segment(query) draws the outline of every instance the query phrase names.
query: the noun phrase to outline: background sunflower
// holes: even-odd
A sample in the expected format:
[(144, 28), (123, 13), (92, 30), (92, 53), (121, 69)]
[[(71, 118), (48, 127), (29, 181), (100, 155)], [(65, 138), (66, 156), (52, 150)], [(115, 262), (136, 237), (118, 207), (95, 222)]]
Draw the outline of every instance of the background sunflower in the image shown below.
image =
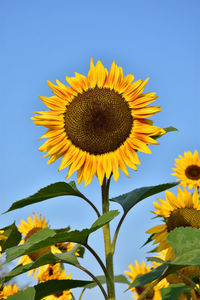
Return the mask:
[(175, 159), (176, 164), (174, 165), (177, 167), (172, 169), (176, 172), (171, 175), (178, 177), (177, 180), (180, 180), (183, 187), (188, 187), (189, 189), (196, 188), (200, 187), (200, 160), (199, 155), (197, 150), (195, 150), (193, 155), (190, 151), (186, 152), (185, 151), (183, 156), (179, 155), (179, 159)]

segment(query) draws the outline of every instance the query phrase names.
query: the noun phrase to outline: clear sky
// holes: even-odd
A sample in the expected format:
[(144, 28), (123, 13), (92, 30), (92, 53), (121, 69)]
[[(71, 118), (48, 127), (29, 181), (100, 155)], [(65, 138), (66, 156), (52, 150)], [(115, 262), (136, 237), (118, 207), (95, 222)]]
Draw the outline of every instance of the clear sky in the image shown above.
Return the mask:
[[(76, 72), (87, 75), (89, 68), (90, 58), (93, 57), (95, 62), (99, 59), (109, 69), (113, 60), (123, 68), (125, 74), (132, 73), (136, 79), (151, 77), (145, 92), (156, 92), (159, 96), (155, 105), (161, 105), (162, 111), (152, 118), (158, 127), (176, 126), (180, 132), (170, 133), (160, 139), (160, 146), (150, 146), (152, 155), (139, 153), (141, 164), (136, 172), (130, 169), (130, 179), (121, 173), (117, 183), (111, 182), (111, 197), (130, 191), (137, 187), (175, 181), (175, 177), (171, 176), (174, 158), (188, 150), (194, 152), (195, 148), (200, 152), (199, 144), (200, 78), (200, 0), (194, 0), (146, 0), (102, 1), (32, 0), (12, 0), (0, 2), (1, 19), (1, 73), (1, 146), (0, 150), (1, 160), (1, 212), (7, 210), (11, 203), (32, 194), (42, 187), (57, 181), (64, 181), (66, 170), (58, 172), (59, 161), (51, 165), (46, 164), (47, 160), (38, 149), (42, 142), (37, 139), (45, 132), (44, 128), (36, 127), (30, 119), (36, 111), (47, 110), (37, 95), (50, 96), (51, 92), (45, 81), (49, 80), (55, 83), (56, 78), (65, 83), (65, 75), (72, 76)], [(88, 228), (97, 218), (90, 207), (79, 199), (59, 197), (0, 216), (0, 227), (4, 227), (16, 220), (17, 224), (35, 211), (45, 216), (53, 229), (70, 225), (72, 229)], [(148, 236), (143, 232), (159, 222), (152, 219), (153, 200), (157, 197), (151, 197), (136, 206), (128, 215), (119, 234), (115, 259), (115, 274), (122, 273), (134, 259), (142, 260), (151, 246), (139, 249)], [(95, 178), (87, 188), (82, 183), (78, 188), (85, 194), (100, 208), (100, 188)], [(102, 256), (102, 234), (99, 230), (90, 237), (89, 242)], [(81, 263), (95, 273), (100, 275), (100, 269), (91, 256), (86, 251), (85, 260)], [(124, 293), (126, 286), (117, 285), (118, 300), (131, 299), (131, 292)], [(68, 266), (66, 272), (72, 272), (72, 279), (89, 279), (86, 275)], [(103, 299), (97, 288), (88, 292), (83, 299)], [(111, 208), (121, 210), (119, 206), (111, 204)], [(76, 180), (75, 174), (70, 180)], [(117, 224), (113, 220), (113, 227)], [(75, 296), (81, 292), (77, 290)]]

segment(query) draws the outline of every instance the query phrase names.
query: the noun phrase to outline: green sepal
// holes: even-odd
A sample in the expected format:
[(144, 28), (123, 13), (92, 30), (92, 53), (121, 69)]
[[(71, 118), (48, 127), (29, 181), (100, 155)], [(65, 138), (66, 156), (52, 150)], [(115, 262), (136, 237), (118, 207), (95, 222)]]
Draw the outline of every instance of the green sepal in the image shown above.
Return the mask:
[[(168, 126), (170, 127), (162, 128), (167, 132), (164, 134), (171, 132), (178, 131), (178, 129), (172, 126)], [(159, 135), (155, 136), (152, 136), (152, 138), (157, 139), (161, 138), (163, 135)]]

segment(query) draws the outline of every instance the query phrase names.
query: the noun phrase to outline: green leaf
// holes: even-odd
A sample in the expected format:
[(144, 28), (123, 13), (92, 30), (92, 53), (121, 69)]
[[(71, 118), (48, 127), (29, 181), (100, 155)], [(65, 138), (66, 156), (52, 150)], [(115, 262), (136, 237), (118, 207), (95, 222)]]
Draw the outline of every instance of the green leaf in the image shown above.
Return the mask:
[(167, 241), (173, 248), (174, 250), (174, 258), (172, 262), (169, 263), (174, 265), (195, 266), (200, 266), (200, 229), (189, 227), (180, 227), (175, 229), (168, 234)]
[(29, 287), (23, 291), (20, 291), (10, 296), (8, 296), (7, 300), (20, 300), (24, 299), (29, 300), (34, 300), (35, 298), (36, 291), (35, 291), (34, 287)]
[(56, 280), (50, 280), (46, 282), (44, 282), (34, 286), (35, 287), (30, 287), (26, 289), (23, 291), (19, 291), (19, 292), (12, 295), (7, 298), (9, 300), (23, 300), (21, 299), (28, 300), (39, 300), (49, 295), (60, 293), (65, 290), (69, 290), (71, 289), (83, 287), (94, 281), (78, 280), (58, 280), (54, 279)]
[(124, 209), (124, 213), (126, 213), (134, 206), (141, 201), (146, 198), (164, 191), (173, 187), (179, 184), (179, 182), (174, 182), (170, 183), (162, 184), (159, 185), (146, 187), (138, 188), (132, 191), (117, 197), (110, 199), (110, 201), (116, 202), (120, 204), (123, 208)]
[(92, 225), (90, 229), (84, 229), (81, 231), (76, 230), (69, 232), (62, 232), (56, 233), (55, 231), (48, 228), (44, 228), (33, 235), (22, 245), (11, 248), (6, 251), (6, 263), (11, 261), (23, 255), (26, 255), (30, 253), (51, 245), (55, 245), (56, 243), (69, 242), (73, 242), (81, 244), (86, 245), (89, 235), (103, 226), (110, 221), (119, 214), (120, 211), (114, 210), (106, 213), (99, 217), (96, 222)]
[(8, 248), (10, 248), (14, 246), (18, 245), (21, 240), (21, 234), (18, 230), (15, 224), (15, 223), (12, 224), (4, 228), (1, 229), (4, 230), (4, 231), (3, 235), (7, 236), (7, 239), (3, 240), (0, 241), (0, 244), (2, 248), (2, 252), (3, 252)]
[(44, 282), (39, 284), (34, 287), (36, 291), (36, 295), (35, 300), (39, 300), (49, 295), (54, 294), (60, 293), (65, 290), (68, 290), (81, 287), (85, 287), (88, 284), (92, 282), (93, 281), (75, 280), (50, 280), (46, 282)]
[(54, 254), (50, 252), (51, 253), (46, 254), (38, 259), (34, 262), (30, 263), (26, 265), (22, 265), (22, 264), (16, 267), (7, 274), (5, 275), (4, 280), (6, 282), (10, 280), (14, 277), (39, 267), (43, 265), (49, 264), (64, 263), (70, 264), (75, 266), (80, 264), (79, 263), (75, 254), (79, 248), (80, 246), (81, 245), (77, 245), (73, 247), (71, 251), (64, 253)]
[[(114, 276), (114, 281), (117, 283), (127, 284), (129, 285), (130, 283), (124, 275), (118, 275)], [(105, 276), (101, 275), (103, 276), (96, 276), (98, 280), (99, 280), (101, 284), (105, 284), (106, 282)], [(97, 283), (95, 282), (93, 282), (88, 284), (84, 287), (90, 289), (96, 287), (97, 285)]]
[(71, 195), (72, 196), (76, 196), (85, 199), (85, 196), (81, 193), (78, 190), (74, 181), (68, 183), (63, 182), (59, 182), (51, 184), (41, 189), (36, 193), (28, 197), (21, 200), (19, 200), (13, 203), (9, 209), (5, 212), (4, 213), (14, 210), (36, 203), (52, 198), (62, 196), (67, 196)]
[(161, 291), (162, 300), (176, 300), (181, 299), (179, 298), (182, 293), (186, 293), (189, 294), (193, 287), (192, 286), (188, 286), (183, 283), (177, 283), (179, 284), (174, 284), (168, 285), (170, 286), (166, 288), (162, 288)]
[[(163, 128), (166, 132), (167, 133), (177, 131), (179, 130), (172, 126), (168, 126), (170, 127)], [(164, 135), (156, 135), (158, 136), (154, 136), (151, 138), (157, 139), (163, 136)]]

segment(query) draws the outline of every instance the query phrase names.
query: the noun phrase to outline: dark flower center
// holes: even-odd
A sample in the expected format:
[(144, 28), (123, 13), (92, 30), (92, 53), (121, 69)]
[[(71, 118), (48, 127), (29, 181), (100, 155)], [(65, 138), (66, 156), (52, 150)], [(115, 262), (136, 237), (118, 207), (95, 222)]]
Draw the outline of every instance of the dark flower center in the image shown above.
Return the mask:
[(25, 238), (25, 241), (27, 241), (32, 235), (36, 233), (42, 229), (41, 227), (36, 227), (32, 229), (28, 232), (28, 233)]
[(118, 148), (122, 145), (129, 136), (133, 125), (133, 118), (131, 114), (131, 110), (128, 104), (121, 95), (114, 91), (107, 88), (96, 88), (87, 91), (77, 95), (66, 109), (65, 118), (65, 129), (68, 137), (74, 145), (84, 151), (97, 155), (115, 151)]
[[(140, 295), (142, 294), (147, 287), (149, 285), (144, 285), (146, 286), (139, 286), (135, 288), (137, 293)], [(146, 294), (145, 299), (147, 299), (152, 300), (154, 296), (154, 290), (152, 289)]]
[(59, 293), (54, 294), (54, 296), (58, 298), (62, 296), (63, 294), (63, 292)]
[(186, 227), (191, 226), (189, 227), (200, 228), (200, 211), (197, 210), (193, 208), (180, 208), (171, 212), (170, 216), (167, 220), (167, 226), (168, 232), (169, 232), (177, 227), (182, 227), (180, 226)]
[[(51, 251), (51, 247), (49, 246), (42, 248), (34, 252), (28, 254), (29, 258), (33, 261), (35, 261), (42, 256), (50, 252)], [(40, 227), (34, 227), (36, 228), (31, 229), (26, 236), (24, 240), (26, 241), (33, 235), (39, 231), (43, 229)]]
[(185, 173), (186, 177), (187, 177), (192, 180), (196, 180), (200, 179), (200, 167), (196, 165), (192, 165), (188, 167), (187, 167), (185, 171)]

